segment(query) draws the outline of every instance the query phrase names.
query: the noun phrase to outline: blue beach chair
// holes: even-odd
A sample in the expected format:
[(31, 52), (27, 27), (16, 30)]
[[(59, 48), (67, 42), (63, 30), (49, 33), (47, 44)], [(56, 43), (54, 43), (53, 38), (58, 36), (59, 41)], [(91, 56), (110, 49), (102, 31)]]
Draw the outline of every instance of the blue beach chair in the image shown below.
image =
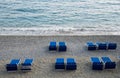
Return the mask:
[(117, 44), (115, 43), (110, 43), (112, 42), (108, 43), (108, 49), (113, 50), (117, 48)]
[(33, 59), (25, 59), (24, 63), (21, 64), (21, 70), (23, 71), (27, 71), (31, 70), (31, 67), (33, 63)]
[(49, 51), (56, 51), (57, 49), (57, 47), (56, 42), (52, 41), (54, 42), (50, 42), (49, 47)]
[(76, 70), (77, 69), (77, 65), (74, 59), (75, 58), (67, 58), (66, 70)]
[(107, 46), (108, 46), (106, 42), (98, 42), (96, 43), (98, 48), (96, 49), (101, 50), (107, 50)]
[(110, 58), (108, 57), (101, 57), (105, 65), (105, 69), (115, 69), (116, 67), (116, 62), (112, 62)]
[(91, 57), (92, 67), (93, 70), (103, 70), (103, 63), (104, 62), (100, 61), (98, 57)]
[(55, 65), (55, 69), (65, 69), (65, 67), (64, 58), (57, 58), (56, 61)]
[(95, 44), (92, 42), (87, 42), (87, 46), (88, 50), (96, 50), (97, 48), (96, 44)]
[(59, 42), (59, 51), (66, 51), (67, 50), (67, 46), (66, 46), (65, 42)]
[(20, 61), (20, 59), (12, 59), (10, 63), (11, 64), (6, 64), (6, 70), (9, 71), (14, 71), (18, 70), (18, 65)]

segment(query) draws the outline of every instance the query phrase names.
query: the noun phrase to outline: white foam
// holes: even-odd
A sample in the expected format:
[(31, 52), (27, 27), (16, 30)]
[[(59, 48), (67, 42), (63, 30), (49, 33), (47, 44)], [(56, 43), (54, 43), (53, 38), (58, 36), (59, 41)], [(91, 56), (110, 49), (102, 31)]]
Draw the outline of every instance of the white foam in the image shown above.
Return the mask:
[(59, 27), (55, 26), (53, 27), (41, 27), (37, 28), (33, 27), (29, 28), (0, 28), (0, 35), (120, 35), (120, 33), (119, 29), (116, 29), (110, 28), (111, 29), (101, 28), (102, 29), (98, 28), (100, 29), (94, 28), (82, 28), (68, 27)]

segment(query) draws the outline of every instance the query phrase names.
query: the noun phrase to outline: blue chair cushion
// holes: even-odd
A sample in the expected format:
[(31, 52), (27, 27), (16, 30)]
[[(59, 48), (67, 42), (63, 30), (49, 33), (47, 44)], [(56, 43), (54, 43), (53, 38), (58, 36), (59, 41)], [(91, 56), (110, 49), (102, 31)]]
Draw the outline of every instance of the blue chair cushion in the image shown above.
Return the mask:
[(6, 70), (9, 71), (15, 71), (19, 68), (17, 68), (17, 64), (6, 64)]
[(49, 49), (50, 51), (57, 50), (57, 47), (56, 42), (50, 42)]
[(33, 62), (33, 59), (25, 59), (24, 63), (22, 63), (22, 66), (31, 66)]
[(55, 65), (55, 69), (65, 69), (64, 58), (57, 58), (56, 61)]
[(110, 58), (108, 57), (101, 57), (104, 63), (108, 62), (112, 62)]
[(89, 50), (96, 50), (97, 48), (96, 44), (95, 44), (92, 42), (87, 42), (88, 51)]
[(94, 62), (99, 62), (100, 63), (101, 62), (98, 57), (91, 57), (91, 61)]
[(103, 70), (103, 62), (93, 62), (92, 67), (93, 70)]
[(115, 69), (116, 67), (116, 62), (106, 62), (105, 65), (105, 69)]
[(108, 49), (109, 49), (113, 50), (117, 48), (117, 44), (115, 43), (108, 43)]
[(74, 59), (75, 58), (67, 58), (66, 70), (76, 70), (77, 69), (77, 65)]
[(76, 63), (69, 64), (69, 62), (66, 66), (66, 70), (76, 70), (77, 68), (77, 67)]
[(108, 57), (101, 57), (103, 61), (105, 64), (105, 69), (112, 69), (116, 68), (116, 62), (112, 62), (110, 58)]
[(74, 58), (67, 58), (67, 64), (75, 63), (75, 62)]
[(66, 46), (65, 42), (59, 42), (59, 51), (66, 51), (67, 50), (67, 46)]
[(98, 57), (91, 57), (92, 67), (93, 70), (103, 70), (103, 62), (100, 61)]
[(99, 42), (95, 43), (98, 45), (98, 50), (107, 50), (107, 43), (105, 42)]
[(12, 59), (10, 63), (11, 64), (18, 64), (20, 61), (20, 59)]

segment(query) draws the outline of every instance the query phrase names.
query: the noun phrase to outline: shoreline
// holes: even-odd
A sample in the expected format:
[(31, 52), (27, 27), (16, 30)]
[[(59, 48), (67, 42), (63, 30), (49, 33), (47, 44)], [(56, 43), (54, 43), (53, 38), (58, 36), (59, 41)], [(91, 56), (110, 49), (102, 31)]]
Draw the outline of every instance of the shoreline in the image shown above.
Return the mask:
[(30, 34), (25, 33), (19, 34), (21, 33), (17, 34), (19, 33), (13, 33), (15, 34), (11, 33), (7, 34), (9, 33), (4, 34), (6, 33), (2, 34), (0, 32), (0, 36), (120, 36), (120, 32), (113, 32), (115, 33), (111, 32), (101, 32), (103, 33), (99, 32), (95, 32), (91, 33), (93, 32), (86, 33), (88, 32), (84, 33), (86, 32), (82, 32), (80, 33), (66, 33), (68, 34), (64, 33), (44, 33), (34, 34), (36, 33), (32, 34), (34, 33)]
[(18, 34), (0, 34), (0, 36), (14, 36), (12, 37), (19, 36), (17, 37), (21, 36), (25, 36), (28, 37), (26, 36), (31, 37), (29, 36), (34, 37), (35, 35), (35, 37), (39, 36), (37, 37), (44, 37), (57, 36), (55, 37), (59, 36), (63, 36), (70, 37), (68, 36), (76, 37), (74, 36), (79, 37), (84, 36), (82, 37), (87, 36), (120, 36), (120, 34), (20, 34), (22, 35)]
[(59, 28), (53, 28), (55, 27), (51, 28), (47, 27), (49, 28), (0, 28), (0, 35), (39, 35), (37, 36), (42, 35), (48, 36), (51, 35), (120, 35), (120, 33), (119, 29), (112, 29), (114, 30), (110, 29), (101, 29), (87, 28), (70, 28), (72, 27), (68, 28), (70, 27), (66, 28), (61, 28), (57, 27)]

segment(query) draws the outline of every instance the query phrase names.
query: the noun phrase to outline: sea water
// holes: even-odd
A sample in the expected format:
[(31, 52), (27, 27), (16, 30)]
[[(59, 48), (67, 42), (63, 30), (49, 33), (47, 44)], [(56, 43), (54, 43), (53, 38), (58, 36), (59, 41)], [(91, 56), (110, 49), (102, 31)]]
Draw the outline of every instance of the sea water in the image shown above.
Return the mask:
[(41, 34), (48, 33), (46, 34), (53, 33), (78, 33), (87, 31), (88, 35), (91, 32), (115, 32), (119, 32), (120, 30), (120, 0), (0, 0), (0, 34)]

